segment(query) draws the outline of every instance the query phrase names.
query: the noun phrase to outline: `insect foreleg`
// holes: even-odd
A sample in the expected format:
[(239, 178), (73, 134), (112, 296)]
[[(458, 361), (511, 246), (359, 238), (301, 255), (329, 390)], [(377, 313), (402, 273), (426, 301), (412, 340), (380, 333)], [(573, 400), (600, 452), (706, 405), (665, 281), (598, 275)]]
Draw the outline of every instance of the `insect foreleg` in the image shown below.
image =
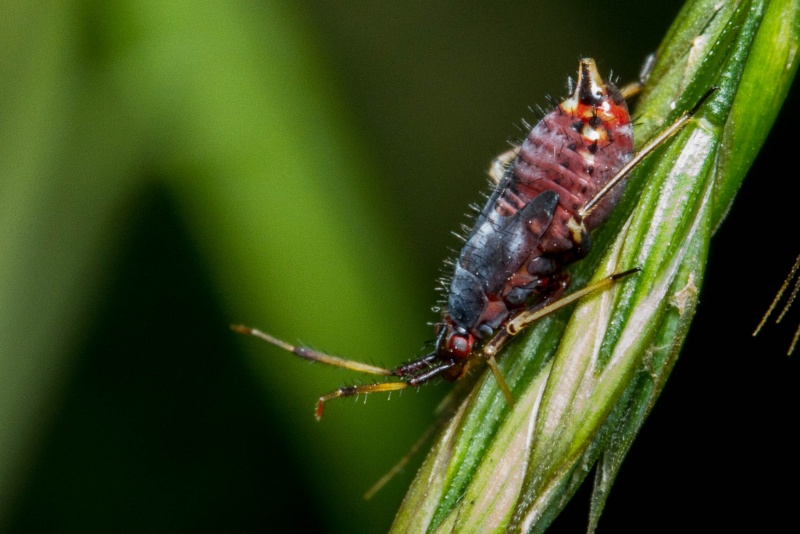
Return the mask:
[[(452, 367), (455, 362), (444, 362), (436, 366), (402, 381), (394, 382), (385, 382), (353, 386), (342, 387), (330, 393), (320, 397), (316, 405), (315, 415), (318, 422), (321, 418), (324, 410), (324, 404), (328, 401), (336, 398), (383, 392), (388, 392), (400, 390), (410, 387), (417, 387), (437, 377)], [(390, 373), (395, 374), (392, 370)]]
[(382, 383), (361, 385), (357, 386), (343, 387), (320, 397), (316, 405), (315, 416), (318, 421), (322, 418), (325, 403), (330, 400), (341, 397), (356, 396), (356, 395), (383, 392), (387, 392), (399, 390), (407, 388), (410, 384), (407, 382), (386, 382)]

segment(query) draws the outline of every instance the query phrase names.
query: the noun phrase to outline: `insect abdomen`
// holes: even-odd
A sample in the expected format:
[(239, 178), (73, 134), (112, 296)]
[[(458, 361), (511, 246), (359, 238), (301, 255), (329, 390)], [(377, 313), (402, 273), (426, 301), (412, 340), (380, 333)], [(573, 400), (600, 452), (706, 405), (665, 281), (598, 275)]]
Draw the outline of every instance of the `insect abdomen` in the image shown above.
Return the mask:
[[(557, 254), (573, 248), (574, 242), (568, 223), (577, 213), (629, 159), (633, 151), (632, 128), (624, 100), (618, 103), (610, 96), (593, 106), (582, 103), (574, 104), (571, 99), (564, 102), (535, 126), (524, 141), (514, 165), (512, 181), (521, 197), (533, 199), (544, 191), (555, 191), (559, 196), (559, 204), (550, 227), (539, 245), (542, 253)], [(624, 181), (607, 196), (584, 222), (585, 230), (590, 231), (607, 219), (619, 199), (624, 187)], [(603, 106), (607, 107), (610, 120), (605, 120), (595, 111)]]
[(625, 101), (613, 84), (603, 83), (592, 60), (582, 62), (578, 85), (574, 94), (542, 119), (528, 134), (512, 167), (489, 198), (459, 256), (448, 298), (448, 318), (459, 328), (481, 338), (489, 335), (508, 318), (512, 311), (523, 307), (539, 292), (551, 287), (564, 265), (582, 256), (588, 249), (588, 233), (607, 218), (622, 193), (623, 182), (606, 196), (585, 221), (579, 221), (578, 212), (629, 159), (633, 150), (632, 128)]

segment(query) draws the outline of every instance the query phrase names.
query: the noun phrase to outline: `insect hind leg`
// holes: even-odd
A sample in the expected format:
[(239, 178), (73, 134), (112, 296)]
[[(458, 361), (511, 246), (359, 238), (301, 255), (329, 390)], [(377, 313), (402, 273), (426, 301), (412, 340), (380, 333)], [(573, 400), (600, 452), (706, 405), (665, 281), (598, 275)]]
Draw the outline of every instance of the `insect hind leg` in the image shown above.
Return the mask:
[(638, 80), (631, 82), (620, 88), (621, 95), (627, 100), (637, 95), (642, 91), (648, 80), (656, 63), (657, 55), (655, 52), (648, 55), (645, 59), (640, 69)]
[(487, 359), (494, 357), (510, 339), (521, 331), (540, 319), (563, 308), (592, 293), (609, 287), (624, 277), (640, 272), (639, 267), (613, 274), (568, 295), (562, 297), (563, 289), (555, 290), (544, 302), (538, 303), (530, 308), (518, 314), (506, 324), (504, 329), (497, 334), (484, 346), (483, 353)]
[(613, 176), (607, 182), (576, 214), (577, 220), (581, 221), (585, 220), (604, 198), (632, 172), (638, 164), (683, 128), (697, 113), (703, 105), (718, 88), (717, 86), (712, 86), (703, 94), (694, 107), (680, 115), (675, 121), (651, 139)]
[(507, 323), (505, 327), (486, 343), (482, 350), (484, 356), (505, 398), (510, 406), (514, 406), (514, 398), (495, 361), (495, 356), (512, 337), (534, 322), (570, 304), (591, 293), (607, 288), (622, 278), (640, 271), (639, 267), (622, 272), (613, 274), (597, 282), (566, 296), (561, 296), (566, 288), (566, 279), (562, 280), (558, 288), (554, 288), (544, 301), (540, 302), (518, 314)]

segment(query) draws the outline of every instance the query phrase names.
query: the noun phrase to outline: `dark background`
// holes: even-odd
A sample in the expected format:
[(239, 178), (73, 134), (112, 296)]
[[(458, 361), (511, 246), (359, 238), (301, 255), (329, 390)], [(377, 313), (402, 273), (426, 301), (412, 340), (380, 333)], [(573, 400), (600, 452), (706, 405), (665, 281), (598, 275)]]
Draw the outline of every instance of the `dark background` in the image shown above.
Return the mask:
[[(433, 420), (432, 409), (449, 387), (443, 384), (391, 398), (332, 402), (321, 424), (311, 417), (316, 396), (357, 379), (343, 371), (307, 365), (226, 329), (230, 322), (248, 322), (292, 341), (389, 366), (413, 356), (428, 337), (434, 281), (470, 202), (480, 201), (488, 162), (519, 134), (513, 125), (548, 93), (561, 97), (580, 57), (595, 57), (603, 74), (612, 69), (623, 81), (635, 78), (642, 59), (657, 46), (681, 3), (503, 2), (491, 7), (451, 3), (303, 2), (281, 9), (252, 2), (223, 2), (214, 8), (85, 1), (61, 3), (52, 14), (35, 5), (9, 4), (14, 32), (5, 34), (1, 152), (8, 155), (6, 196), (15, 208), (4, 219), (12, 264), (4, 268), (3, 367), (0, 527), (9, 532), (386, 531), (421, 457), (370, 503), (359, 495), (396, 462)], [(799, 465), (792, 430), (799, 410), (800, 363), (784, 355), (800, 317), (800, 304), (781, 327), (771, 325), (755, 340), (751, 333), (797, 255), (795, 137), (800, 112), (796, 84), (712, 246), (697, 316), (673, 375), (622, 468), (600, 524), (600, 532), (672, 531), (689, 523), (723, 529), (751, 524), (767, 531), (794, 521)], [(589, 491), (584, 489), (556, 522), (552, 532), (577, 532), (585, 528)], [(59, 97), (40, 90), (55, 79)]]

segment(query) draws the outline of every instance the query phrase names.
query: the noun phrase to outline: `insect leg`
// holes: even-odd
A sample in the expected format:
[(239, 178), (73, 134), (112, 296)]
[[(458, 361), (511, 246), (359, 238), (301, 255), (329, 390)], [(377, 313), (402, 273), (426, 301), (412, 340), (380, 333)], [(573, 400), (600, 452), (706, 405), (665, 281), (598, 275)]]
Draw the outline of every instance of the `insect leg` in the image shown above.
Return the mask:
[(458, 409), (458, 403), (454, 402), (454, 396), (452, 391), (442, 402), (436, 410), (438, 414), (437, 420), (428, 427), (425, 431), (411, 447), (405, 455), (364, 494), (364, 499), (369, 500), (398, 474), (399, 474), (408, 463), (433, 436), (435, 432), (442, 428), (450, 419)]
[(411, 385), (407, 382), (401, 382), (387, 382), (355, 386), (343, 387), (336, 390), (319, 398), (316, 405), (315, 414), (317, 421), (321, 420), (324, 409), (324, 404), (328, 401), (336, 398), (352, 396), (363, 394), (394, 391), (404, 389)]
[(626, 100), (636, 95), (641, 91), (648, 80), (655, 64), (657, 57), (656, 53), (650, 53), (645, 59), (639, 73), (639, 79), (620, 88), (620, 92)]
[(623, 277), (639, 272), (641, 268), (636, 268), (613, 274), (595, 283), (585, 287), (566, 296), (561, 296), (567, 285), (567, 275), (559, 280), (557, 285), (544, 300), (521, 312), (508, 322), (505, 327), (484, 345), (482, 353), (509, 405), (513, 407), (514, 401), (513, 396), (496, 363), (495, 356), (513, 336), (534, 322), (566, 306), (591, 293), (607, 288)]
[(410, 376), (416, 376), (423, 369), (432, 367), (438, 358), (435, 352), (434, 352), (421, 358), (405, 363), (394, 369), (393, 368), (392, 374), (399, 377)]
[[(423, 434), (412, 446), (404, 456), (363, 495), (364, 500), (369, 500), (400, 472), (409, 462), (413, 456), (417, 454), (422, 447), (444, 423), (443, 417), (440, 420), (429, 426)], [(445, 415), (450, 415), (449, 410)]]
[(642, 269), (637, 267), (619, 273), (615, 273), (599, 281), (552, 302), (532, 312), (528, 311), (522, 312), (506, 324), (506, 330), (510, 335), (515, 335), (535, 321), (572, 303), (587, 295), (606, 288), (612, 285), (622, 278), (638, 272)]
[(385, 382), (353, 386), (342, 387), (332, 392), (320, 397), (316, 405), (315, 416), (318, 421), (322, 418), (325, 403), (335, 398), (355, 396), (365, 394), (396, 391), (411, 387), (417, 387), (431, 380), (452, 367), (456, 362), (442, 362), (441, 364), (413, 377), (403, 381), (393, 382)]
[(579, 221), (584, 220), (613, 188), (626, 178), (635, 167), (655, 150), (679, 131), (690, 121), (717, 88), (713, 86), (704, 94), (691, 110), (684, 113), (669, 126), (653, 138), (620, 169), (578, 212), (577, 217)]
[(492, 372), (496, 381), (506, 400), (509, 406), (513, 407), (515, 402), (514, 398), (498, 366), (494, 355), (489, 355), (486, 360), (487, 364)]
[[(515, 402), (512, 394), (496, 362), (495, 356), (505, 344), (516, 332), (510, 333), (507, 328), (503, 328), (491, 339), (486, 344), (482, 349), (482, 354), (509, 406), (513, 406)], [(548, 285), (549, 288), (544, 295), (543, 299), (521, 313), (532, 312), (539, 309), (546, 308), (548, 304), (558, 301), (568, 285), (569, 275), (564, 273), (553, 276)]]
[(595, 283), (589, 285), (568, 295), (536, 305), (518, 314), (506, 324), (505, 328), (501, 331), (484, 346), (483, 351), (487, 358), (493, 357), (514, 336), (534, 322), (554, 312), (571, 304), (587, 295), (606, 288), (612, 285), (622, 278), (640, 271), (639, 267), (622, 272), (613, 274)]
[(292, 353), (301, 358), (334, 366), (350, 369), (355, 371), (384, 376), (393, 376), (396, 374), (391, 370), (375, 366), (322, 353), (309, 348), (292, 345), (257, 329), (248, 327), (241, 325), (232, 325), (231, 329), (240, 334), (253, 336), (268, 342), (284, 350)]

